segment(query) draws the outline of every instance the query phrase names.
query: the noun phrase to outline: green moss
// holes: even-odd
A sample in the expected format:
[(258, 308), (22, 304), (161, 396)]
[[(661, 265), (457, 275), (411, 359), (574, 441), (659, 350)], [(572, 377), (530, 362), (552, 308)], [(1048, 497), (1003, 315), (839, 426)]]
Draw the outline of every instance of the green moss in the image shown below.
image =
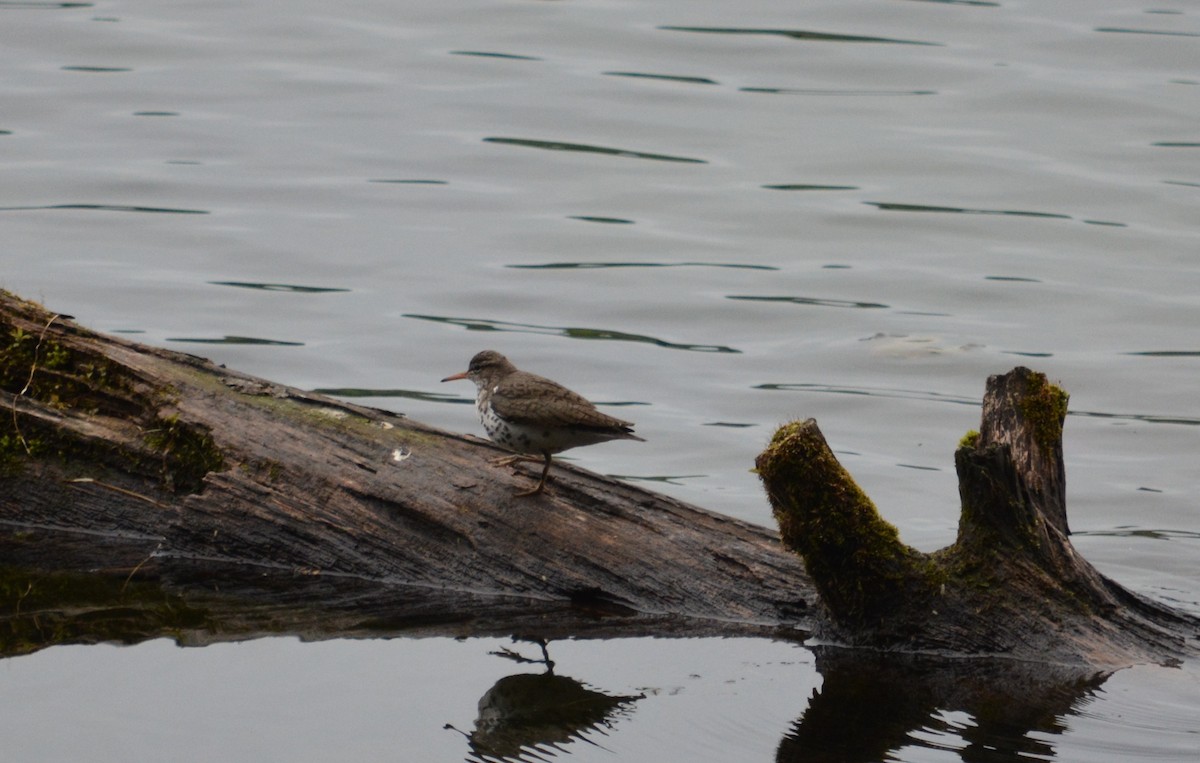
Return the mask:
[(1029, 387), (1020, 404), (1021, 412), (1032, 426), (1036, 442), (1044, 449), (1056, 448), (1061, 442), (1063, 422), (1067, 413), (1069, 397), (1068, 393), (1060, 387), (1049, 382), (1043, 373), (1032, 373), (1029, 378)]
[(967, 431), (958, 443), (958, 448), (962, 449), (963, 448), (972, 449), (976, 447), (980, 436), (979, 430), (972, 430)]
[(903, 544), (895, 527), (880, 516), (873, 503), (846, 472), (810, 422), (794, 422), (781, 427), (755, 464), (765, 485), (785, 544), (800, 554), (822, 598), (835, 620), (855, 628), (872, 625), (886, 617), (887, 613), (940, 584), (944, 577), (933, 560)]
[[(223, 457), (207, 430), (181, 422), (177, 416), (161, 417), (157, 411), (170, 403), (174, 391), (165, 387), (150, 388), (131, 371), (95, 352), (86, 344), (72, 344), (71, 334), (62, 332), (58, 317), (39, 306), (5, 294), (5, 307), (18, 317), (10, 322), (0, 319), (0, 387), (20, 398), (14, 413), (0, 417), (0, 473), (16, 473), (28, 458), (60, 458), (64, 463), (105, 464), (149, 475), (159, 474), (169, 490), (191, 492), (200, 489), (204, 475), (223, 466)], [(135, 449), (131, 451), (72, 434), (72, 428), (43, 423), (37, 417), (20, 415), (23, 406), (30, 410), (38, 405), (64, 411), (81, 418), (102, 415), (138, 424), (144, 433), (145, 451)], [(28, 324), (44, 327), (34, 331)], [(27, 320), (25, 327), (14, 324)]]
[[(0, 335), (6, 338), (0, 342), (0, 387), (12, 394), (35, 400), (58, 409), (72, 409), (87, 413), (102, 412), (121, 417), (129, 411), (123, 402), (131, 396), (131, 384), (108, 360), (72, 350), (45, 333), (36, 335), (21, 328), (0, 322)], [(53, 316), (34, 316), (50, 324)]]
[(224, 456), (207, 430), (181, 422), (178, 414), (158, 419), (156, 427), (145, 432), (144, 439), (148, 446), (162, 455), (162, 475), (166, 488), (176, 492), (198, 492), (202, 486), (204, 477), (210, 472), (223, 470), (224, 466)]

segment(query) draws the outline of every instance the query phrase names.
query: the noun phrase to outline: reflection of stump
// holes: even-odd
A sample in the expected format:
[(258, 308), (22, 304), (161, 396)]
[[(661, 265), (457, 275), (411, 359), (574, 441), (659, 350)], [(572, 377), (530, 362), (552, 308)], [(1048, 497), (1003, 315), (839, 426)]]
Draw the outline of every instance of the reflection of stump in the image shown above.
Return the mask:
[(813, 419), (783, 426), (756, 462), (787, 545), (802, 555), (823, 602), (825, 635), (842, 641), (879, 647), (995, 654), (1109, 664), (1166, 657), (1196, 648), (1197, 620), (1140, 598), (1104, 577), (1076, 553), (1068, 538), (1061, 436), (1068, 395), (1036, 372), (1019, 368), (988, 380), (980, 432), (967, 435), (956, 454), (962, 509), (956, 544), (933, 554), (924, 554), (906, 546), (837, 461)]
[[(824, 681), (778, 747), (776, 763), (862, 763), (911, 758), (900, 751), (928, 738), (930, 732), (945, 730), (961, 738), (962, 746), (957, 751), (962, 761), (1053, 759), (1057, 743), (1053, 737), (1065, 729), (1061, 720), (1102, 684), (1108, 674), (1093, 668), (986, 658), (966, 660), (816, 647), (816, 666)], [(948, 713), (967, 713), (971, 722), (947, 729)]]

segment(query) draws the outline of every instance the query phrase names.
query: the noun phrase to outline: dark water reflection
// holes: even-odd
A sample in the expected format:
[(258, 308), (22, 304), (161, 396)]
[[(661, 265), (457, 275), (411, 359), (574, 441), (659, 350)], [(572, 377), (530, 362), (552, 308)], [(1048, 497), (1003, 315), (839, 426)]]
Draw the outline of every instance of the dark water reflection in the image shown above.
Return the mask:
[(760, 28), (718, 27), (670, 26), (659, 26), (659, 30), (713, 34), (763, 36), (775, 36), (804, 41), (853, 43), (876, 43), (927, 46), (940, 46), (942, 43), (902, 39), (829, 33), (807, 30)]
[(694, 76), (673, 75), (626, 71), (609, 71), (602, 74), (609, 76), (626, 77), (640, 79), (662, 80), (687, 84), (719, 84), (717, 81), (706, 77)]
[(206, 210), (159, 207), (152, 206), (88, 203), (63, 203), (61, 204), (0, 207), (0, 212), (50, 210), (77, 210), (131, 212), (159, 214), (205, 215), (210, 213)]
[[(470, 731), (446, 725), (464, 735), (467, 761), (533, 761), (570, 753), (572, 745), (586, 744), (622, 749), (622, 728), (648, 722), (637, 713), (646, 693), (629, 693), (629, 677), (615, 680), (598, 661), (576, 678), (556, 674), (550, 630), (564, 623), (553, 639), (588, 633), (571, 629), (568, 609), (553, 617), (523, 614), (521, 605), (508, 605), (508, 613), (475, 620), (439, 617), (439, 601), (350, 579), (281, 575), (246, 585), (185, 582), (182, 576), (163, 589), (156, 582), (94, 576), (32, 573), (16, 569), (0, 572), (0, 589), (9, 605), (0, 611), (0, 657), (16, 657), (55, 645), (105, 642), (131, 645), (168, 636), (183, 644), (206, 645), (221, 641), (291, 635), (313, 640), (445, 635), (495, 637), (505, 618), (525, 623), (508, 630), (547, 635), (514, 637), (522, 646), (489, 652), (496, 657), (540, 667), (540, 672), (519, 672), (498, 678), (479, 699), (475, 725)], [(903, 757), (897, 751), (915, 747), (957, 751), (964, 761), (994, 761), (1030, 757), (1054, 759), (1055, 740), (1085, 708), (1111, 673), (1096, 668), (985, 658), (972, 659), (909, 655), (819, 646), (811, 649), (822, 684), (807, 699), (795, 694), (792, 724), (759, 723), (741, 733), (767, 737), (779, 763), (865, 763)], [(706, 698), (718, 718), (724, 702), (736, 703), (735, 694)], [(765, 747), (751, 739), (729, 740), (731, 748)], [(598, 623), (620, 640), (620, 622)], [(602, 689), (607, 679), (621, 681), (625, 692)], [(779, 707), (762, 708), (763, 717), (781, 718)], [(803, 675), (784, 673), (777, 680), (805, 682)], [(604, 634), (593, 632), (597, 646)]]
[(299, 347), (305, 344), (302, 342), (236, 335), (227, 335), (220, 337), (169, 337), (164, 341), (173, 342), (203, 344), (230, 345), (257, 345), (266, 346)]
[[(867, 763), (904, 757), (899, 751), (914, 747), (955, 751), (968, 763), (1022, 758), (1055, 759), (1054, 737), (1068, 730), (1067, 719), (1088, 704), (1109, 674), (1092, 668), (1026, 663), (997, 659), (956, 659), (865, 652), (820, 646), (815, 651), (817, 669), (823, 681), (777, 744), (777, 763)], [(624, 717), (636, 724), (636, 703), (645, 695), (618, 695), (587, 688), (582, 681), (553, 674), (553, 663), (543, 647), (547, 669), (544, 674), (517, 674), (502, 678), (481, 697), (475, 729), (467, 735), (470, 761), (531, 761), (570, 751), (563, 746), (578, 741), (593, 743), (589, 736), (616, 734), (615, 721)]]
[(542, 647), (542, 659), (527, 659), (508, 649), (491, 653), (517, 661), (540, 663), (545, 666), (545, 673), (519, 673), (501, 678), (480, 698), (475, 728), (467, 736), (469, 749), (466, 761), (540, 761), (560, 753), (570, 753), (568, 745), (577, 742), (596, 744), (591, 737), (609, 733), (618, 719), (631, 714), (634, 704), (646, 695), (615, 695), (589, 688), (581, 681), (556, 674), (544, 640), (530, 638)]
[[(543, 269), (589, 269), (632, 268), (661, 268), (684, 267), (709, 268), (724, 268), (769, 271), (779, 271), (779, 267), (757, 264), (718, 262), (695, 262), (691, 261), (675, 262), (638, 262), (628, 261), (594, 262), (557, 262), (534, 264), (516, 264), (508, 265), (509, 268), (538, 270)], [(597, 218), (575, 218), (586, 219), (593, 221)]]
[(548, 150), (595, 154), (662, 161), (695, 164), (707, 164), (706, 160), (696, 158), (639, 151), (612, 147), (570, 142), (504, 137), (487, 137), (482, 140), (489, 143)]
[(209, 281), (211, 285), (216, 285), (267, 291), (294, 293), (328, 293), (347, 292), (351, 289), (333, 287), (323, 287), (276, 283), (245, 282), (239, 281)]
[[(889, 759), (896, 751), (912, 745), (938, 747), (924, 739), (931, 733), (959, 738), (949, 745), (958, 751), (963, 761), (997, 761), (1028, 757), (1053, 759), (1055, 746), (1043, 736), (1060, 734), (1067, 728), (1063, 719), (1077, 711), (1106, 679), (1107, 674), (1091, 669), (1015, 662), (1010, 660), (956, 660), (888, 654), (866, 654), (837, 649), (817, 648), (815, 665), (825, 681), (780, 743), (776, 759), (780, 763), (866, 763)], [(947, 713), (967, 713), (970, 722), (950, 725), (944, 718)]]
[(581, 682), (549, 671), (542, 674), (515, 674), (499, 679), (479, 701), (479, 713), (474, 730), (468, 735), (469, 747), (468, 761), (534, 761), (569, 751), (565, 746), (575, 742), (594, 743), (588, 736), (611, 730), (616, 719), (629, 712), (628, 707), (643, 697), (611, 695), (589, 689)]

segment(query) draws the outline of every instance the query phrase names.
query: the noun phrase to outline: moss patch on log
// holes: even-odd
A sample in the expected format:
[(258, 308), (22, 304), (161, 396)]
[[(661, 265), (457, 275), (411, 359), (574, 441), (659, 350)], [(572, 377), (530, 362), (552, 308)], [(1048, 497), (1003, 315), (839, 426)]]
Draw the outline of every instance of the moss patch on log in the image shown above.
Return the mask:
[(812, 419), (781, 426), (756, 462), (758, 472), (767, 489), (784, 544), (799, 553), (833, 619), (849, 631), (870, 630), (889, 618), (897, 607), (910, 605), (938, 588), (944, 580), (944, 572), (929, 557), (901, 543), (896, 527), (883, 519), (872, 502), (834, 456)]
[(158, 426), (147, 431), (144, 438), (147, 445), (162, 456), (161, 473), (165, 487), (173, 492), (195, 493), (201, 489), (205, 474), (224, 469), (224, 456), (206, 429), (181, 422), (178, 415), (157, 419)]
[[(205, 473), (223, 468), (225, 458), (205, 428), (182, 421), (178, 414), (162, 412), (173, 402), (172, 390), (146, 383), (128, 370), (60, 330), (66, 319), (37, 305), (4, 293), (16, 306), (14, 319), (0, 320), (0, 389), (13, 396), (0, 417), (0, 474), (19, 471), (25, 459), (57, 458), (65, 462), (100, 463), (159, 476), (170, 491), (190, 493), (200, 490)], [(96, 443), (58, 420), (59, 415), (85, 422), (94, 417), (106, 417), (135, 425), (142, 434), (140, 443), (130, 442), (124, 449), (109, 443)]]
[(1021, 411), (1032, 427), (1035, 440), (1042, 449), (1056, 448), (1061, 441), (1063, 430), (1063, 423), (1068, 410), (1069, 394), (1060, 387), (1050, 382), (1044, 373), (1035, 372), (1029, 375), (1029, 387), (1026, 394), (1020, 401)]

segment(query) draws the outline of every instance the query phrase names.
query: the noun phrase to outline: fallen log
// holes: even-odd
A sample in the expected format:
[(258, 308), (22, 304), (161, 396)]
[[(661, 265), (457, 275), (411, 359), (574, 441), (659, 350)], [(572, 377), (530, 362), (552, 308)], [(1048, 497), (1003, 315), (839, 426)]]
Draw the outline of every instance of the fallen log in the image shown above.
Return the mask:
[(775, 533), (562, 463), (544, 496), (513, 497), (528, 480), (487, 464), (501, 451), (484, 440), (444, 432), (389, 412), (366, 408), (238, 373), (195, 357), (96, 334), (37, 305), (0, 292), (0, 566), (9, 636), (0, 653), (19, 653), (64, 640), (136, 640), (169, 634), (187, 643), (283, 632), (314, 638), (387, 633), (562, 636), (765, 634), (800, 639), (812, 628), (829, 641), (881, 649), (1114, 666), (1196, 653), (1198, 620), (1137, 596), (1100, 575), (1075, 553), (1067, 538), (1060, 438), (1066, 395), (1025, 369), (989, 381), (982, 428), (957, 451), (963, 507), (957, 543), (931, 555), (907, 548), (835, 460), (813, 420), (783, 426), (756, 462), (783, 534)]
[[(251, 634), (278, 611), (271, 603), (302, 604), (297, 627), (312, 627), (313, 611), (341, 611), (368, 619), (414, 619), (450, 623), (449, 633), (475, 622), (481, 634), (544, 624), (550, 635), (590, 631), (661, 634), (729, 633), (805, 627), (813, 591), (800, 560), (782, 548), (774, 532), (561, 463), (545, 496), (513, 497), (529, 478), (487, 464), (503, 451), (481, 439), (445, 432), (393, 413), (362, 407), (238, 373), (197, 357), (99, 335), (36, 305), (3, 292), (0, 303), (0, 564), (42, 571), (100, 573), (123, 585), (126, 579), (208, 588), (203, 607)], [(225, 593), (245, 592), (217, 603), (211, 594), (217, 580)], [(317, 586), (304, 579), (317, 576), (342, 583)], [(170, 630), (150, 612), (145, 625)]]
[(781, 529), (783, 541), (804, 559), (822, 602), (815, 631), (825, 639), (879, 649), (986, 656), (1112, 666), (1195, 654), (1200, 644), (1200, 620), (1139, 596), (1101, 574), (1077, 553), (1068, 538), (1061, 433), (1067, 409), (1067, 394), (1040, 374), (1021, 367), (988, 379), (981, 429), (964, 437), (955, 455), (962, 507), (956, 543), (929, 555), (907, 546), (835, 458), (813, 419), (782, 426), (756, 463)]

